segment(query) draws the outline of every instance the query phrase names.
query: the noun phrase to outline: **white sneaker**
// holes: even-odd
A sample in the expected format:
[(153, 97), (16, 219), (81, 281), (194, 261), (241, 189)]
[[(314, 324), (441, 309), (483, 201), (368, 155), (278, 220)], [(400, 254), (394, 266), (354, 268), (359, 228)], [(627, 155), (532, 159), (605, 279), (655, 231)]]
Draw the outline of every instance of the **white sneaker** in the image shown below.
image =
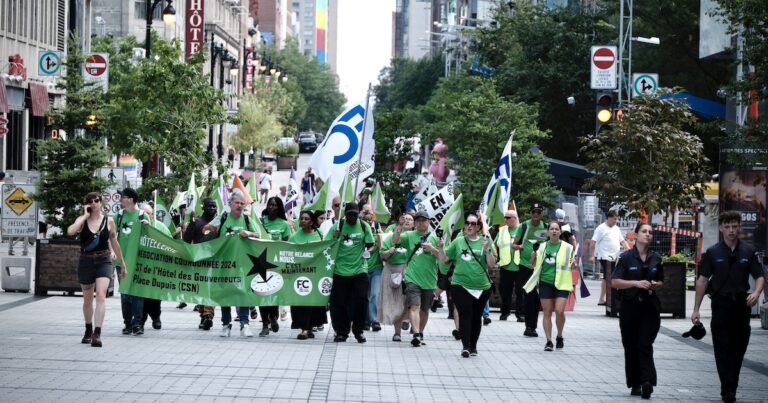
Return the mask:
[(220, 333), (220, 337), (230, 337), (231, 328), (231, 324), (224, 324), (226, 325), (222, 325), (222, 328)]
[(253, 337), (253, 334), (251, 330), (250, 329), (249, 324), (245, 324), (241, 326), (241, 328), (240, 333), (241, 337)]

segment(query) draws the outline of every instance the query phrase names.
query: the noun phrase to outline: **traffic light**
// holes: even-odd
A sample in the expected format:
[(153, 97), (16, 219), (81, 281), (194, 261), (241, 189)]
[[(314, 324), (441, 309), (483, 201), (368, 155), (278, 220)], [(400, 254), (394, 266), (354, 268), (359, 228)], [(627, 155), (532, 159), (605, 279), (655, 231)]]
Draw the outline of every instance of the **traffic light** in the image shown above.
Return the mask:
[(597, 134), (604, 128), (608, 126), (613, 122), (614, 118), (613, 106), (614, 102), (614, 94), (611, 92), (598, 92), (596, 96), (595, 115), (596, 119), (595, 123), (596, 127), (595, 133)]

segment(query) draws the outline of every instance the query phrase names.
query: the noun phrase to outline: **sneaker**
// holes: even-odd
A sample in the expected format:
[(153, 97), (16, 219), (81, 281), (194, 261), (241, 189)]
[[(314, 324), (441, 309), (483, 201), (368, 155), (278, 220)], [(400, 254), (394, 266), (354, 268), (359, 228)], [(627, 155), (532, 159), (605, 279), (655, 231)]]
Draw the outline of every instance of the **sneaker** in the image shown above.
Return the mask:
[(370, 331), (371, 329), (371, 325), (367, 324), (365, 326), (364, 324), (363, 330), (366, 331)]
[(339, 335), (338, 334), (334, 336), (334, 340), (333, 341), (338, 343), (339, 342), (346, 342), (347, 338), (347, 336)]
[(223, 325), (219, 335), (221, 337), (230, 337), (231, 329), (231, 324), (225, 324)]
[(313, 331), (308, 331), (307, 333), (307, 337), (310, 339), (314, 339), (315, 337), (315, 335)]
[(421, 341), (419, 340), (418, 335), (414, 335), (413, 339), (412, 337), (411, 345), (414, 347), (418, 347), (421, 345)]
[(533, 329), (529, 328), (525, 328), (527, 329), (524, 332), (524, 336), (529, 337), (538, 337), (538, 336), (537, 332)]
[(321, 326), (317, 326), (317, 331), (323, 331), (324, 329), (324, 325), (319, 325)]
[(184, 302), (180, 302), (176, 308), (179, 309), (183, 309), (188, 305)]
[(561, 337), (556, 337), (556, 348), (558, 349), (562, 349), (564, 346), (564, 339)]
[(378, 322), (373, 322), (371, 326), (371, 330), (374, 332), (377, 332), (381, 330), (382, 329), (380, 323)]
[(431, 312), (435, 313), (438, 307), (440, 301), (438, 300), (440, 299), (435, 298), (430, 308)]
[(410, 327), (410, 323), (408, 322), (402, 322), (401, 327), (402, 330), (408, 331)]
[(520, 323), (521, 323), (525, 322), (525, 318), (521, 316), (518, 316), (517, 318), (517, 322)]
[(102, 343), (100, 338), (100, 334), (98, 333), (93, 333), (92, 338), (91, 336), (91, 341), (90, 343), (92, 347), (102, 347)]
[(641, 387), (639, 386), (635, 386), (631, 388), (630, 396), (640, 396), (641, 394)]
[(470, 351), (465, 349), (461, 351), (461, 356), (465, 358), (469, 358), (470, 356)]
[(202, 329), (207, 331), (211, 329), (213, 325), (213, 321), (212, 318), (208, 317), (205, 317), (203, 321), (203, 325)]
[(264, 324), (259, 334), (259, 337), (264, 337), (268, 336), (269, 332), (269, 326), (265, 324)]
[(426, 343), (424, 341), (424, 337), (423, 333), (418, 333), (418, 335), (417, 335), (421, 343), (421, 345), (426, 345)]
[(459, 340), (461, 339), (460, 332), (456, 329), (455, 328), (452, 332), (453, 337), (457, 340)]
[(142, 327), (140, 326), (133, 326), (132, 330), (132, 334), (136, 336), (144, 334), (144, 331)]
[(198, 329), (203, 330), (204, 326), (205, 318), (200, 317), (200, 322), (198, 326)]
[(552, 342), (548, 340), (545, 345), (544, 351), (553, 351), (553, 346)]
[(122, 334), (125, 335), (131, 335), (132, 333), (132, 328), (130, 326), (126, 325), (122, 330)]
[(271, 320), (270, 318), (271, 327), (271, 331), (276, 333), (277, 332), (279, 331), (279, 326), (278, 322), (276, 318), (272, 318)]
[(153, 329), (160, 330), (162, 326), (160, 319), (157, 319), (152, 321), (152, 325)]
[(487, 326), (488, 325), (492, 322), (491, 318), (489, 317), (484, 317), (483, 320), (483, 325)]
[(644, 399), (650, 399), (651, 395), (653, 391), (653, 387), (650, 382), (646, 382), (642, 384), (641, 389), (641, 398)]
[(286, 321), (287, 319), (288, 313), (286, 309), (281, 308), (280, 311), (280, 321)]
[(477, 356), (478, 354), (477, 349), (471, 349), (470, 352), (470, 356)]
[(197, 312), (201, 311), (202, 307), (202, 305), (198, 305), (200, 304), (196, 305), (195, 305), (193, 309), (193, 312)]
[(299, 333), (297, 336), (297, 339), (300, 340), (304, 340), (308, 339), (308, 334), (303, 333)]
[(368, 340), (364, 337), (363, 333), (358, 333), (360, 334), (355, 334), (354, 336), (358, 343), (364, 343)]
[(253, 334), (250, 328), (249, 324), (245, 324), (241, 325), (240, 333), (241, 337), (253, 337)]
[(252, 309), (250, 309), (250, 316), (251, 320), (256, 320), (258, 316), (258, 310), (254, 308)]
[(401, 342), (401, 335), (399, 334), (395, 334), (394, 336), (393, 334), (392, 341), (395, 342)]
[(501, 316), (500, 314), (499, 320), (502, 321), (507, 321), (507, 320), (509, 316), (508, 314), (502, 314)]

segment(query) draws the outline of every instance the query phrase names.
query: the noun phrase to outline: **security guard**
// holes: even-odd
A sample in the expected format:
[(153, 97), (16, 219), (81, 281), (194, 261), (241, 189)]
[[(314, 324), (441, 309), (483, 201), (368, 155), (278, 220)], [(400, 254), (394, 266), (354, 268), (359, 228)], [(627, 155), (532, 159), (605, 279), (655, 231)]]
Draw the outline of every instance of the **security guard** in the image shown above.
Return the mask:
[[(725, 211), (718, 216), (719, 227), (723, 240), (708, 249), (703, 256), (696, 286), (695, 302), (691, 319), (694, 324), (701, 322), (699, 310), (704, 294), (708, 294), (712, 301), (712, 313), (711, 328), (716, 364), (721, 384), (721, 394), (723, 402), (734, 402), (742, 363), (750, 337), (750, 307), (757, 303), (764, 286), (764, 280), (762, 270), (756, 256), (755, 249), (739, 240), (741, 217), (740, 213), (733, 211)], [(748, 277), (750, 273), (756, 281), (755, 291), (748, 294), (749, 286)]]
[(649, 249), (653, 232), (652, 225), (645, 223), (638, 223), (635, 230), (637, 240), (634, 248), (621, 254), (615, 268), (612, 273), (611, 286), (621, 290), (620, 323), (621, 334), (625, 355), (625, 371), (627, 387), (631, 388), (631, 396), (641, 395), (645, 399), (649, 399), (657, 382), (657, 376), (653, 356), (653, 344), (660, 328), (660, 301), (655, 291), (663, 286), (664, 273), (660, 255)]

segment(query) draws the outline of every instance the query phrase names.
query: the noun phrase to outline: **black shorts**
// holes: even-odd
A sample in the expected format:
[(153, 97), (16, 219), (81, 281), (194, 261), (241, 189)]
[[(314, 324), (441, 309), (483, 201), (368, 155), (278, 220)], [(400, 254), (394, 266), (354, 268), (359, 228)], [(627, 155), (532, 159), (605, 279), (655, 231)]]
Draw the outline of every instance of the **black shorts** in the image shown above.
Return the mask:
[(540, 299), (546, 299), (565, 298), (567, 299), (570, 292), (563, 290), (559, 290), (552, 284), (547, 283), (543, 282), (539, 282), (539, 295)]
[(81, 255), (79, 262), (77, 271), (79, 282), (82, 284), (94, 284), (97, 278), (102, 277), (111, 278), (112, 274), (114, 270), (112, 260), (109, 255), (95, 257), (85, 256)]

